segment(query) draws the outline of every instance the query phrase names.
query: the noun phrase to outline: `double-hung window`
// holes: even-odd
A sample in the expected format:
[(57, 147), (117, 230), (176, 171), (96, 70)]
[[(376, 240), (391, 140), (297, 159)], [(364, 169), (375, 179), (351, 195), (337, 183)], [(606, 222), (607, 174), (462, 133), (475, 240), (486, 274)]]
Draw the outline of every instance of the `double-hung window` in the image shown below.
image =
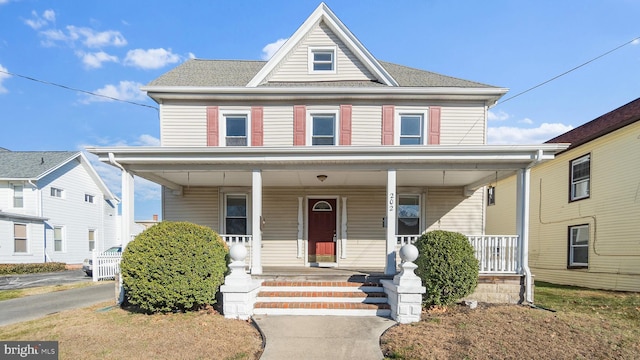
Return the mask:
[(224, 133), (225, 139), (225, 146), (248, 146), (248, 116), (241, 114), (230, 114), (224, 116), (224, 121), (225, 129)]
[(568, 266), (573, 268), (580, 267), (588, 267), (589, 238), (589, 224), (582, 225), (574, 226), (569, 227), (569, 249)]
[(94, 203), (94, 199), (95, 199), (94, 195), (86, 194), (85, 193), (84, 200), (85, 202), (90, 203)]
[(310, 74), (331, 73), (336, 73), (336, 47), (309, 47), (308, 56), (308, 68)]
[(336, 114), (332, 113), (315, 113), (310, 115), (311, 121), (311, 145), (337, 145), (336, 129), (337, 127)]
[(225, 198), (225, 234), (234, 235), (247, 235), (247, 196), (243, 194), (237, 195), (228, 194)]
[(89, 229), (88, 232), (88, 245), (89, 251), (93, 251), (95, 248), (96, 234), (96, 230), (94, 229)]
[(28, 248), (27, 239), (27, 224), (14, 224), (14, 253), (27, 253)]
[(59, 252), (63, 251), (63, 228), (61, 227), (54, 227), (54, 251)]
[(62, 198), (63, 196), (63, 190), (58, 188), (52, 187), (50, 189), (50, 196), (53, 197)]
[(16, 208), (23, 208), (24, 206), (24, 197), (23, 199), (24, 193), (24, 187), (21, 185), (13, 185), (13, 194), (14, 192), (13, 199), (13, 207)]
[(399, 145), (420, 145), (424, 144), (424, 118), (422, 114), (400, 114), (400, 132)]
[(570, 201), (578, 200), (590, 197), (590, 155), (585, 155), (570, 162)]
[(397, 235), (416, 235), (420, 234), (420, 195), (398, 195), (397, 220)]

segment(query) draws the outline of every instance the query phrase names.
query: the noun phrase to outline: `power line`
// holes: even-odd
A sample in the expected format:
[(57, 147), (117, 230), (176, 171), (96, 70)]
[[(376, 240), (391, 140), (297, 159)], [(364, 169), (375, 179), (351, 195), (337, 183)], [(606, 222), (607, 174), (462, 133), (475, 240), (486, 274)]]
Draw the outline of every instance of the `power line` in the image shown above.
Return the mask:
[(640, 41), (640, 37), (637, 37), (625, 43), (602, 54), (575, 67), (556, 76), (550, 79), (536, 85), (515, 95), (497, 103), (497, 104), (501, 104), (524, 94), (546, 84), (578, 69), (590, 63), (611, 53), (627, 45), (637, 41)]
[(22, 78), (36, 82), (48, 85), (59, 87), (64, 89), (87, 94), (94, 96), (105, 98), (116, 101), (126, 103), (133, 105), (154, 109), (158, 112), (159, 108), (149, 105), (135, 102), (121, 99), (105, 95), (99, 94), (93, 92), (80, 89), (73, 88), (68, 86), (43, 80), (38, 79), (23, 75), (2, 70), (0, 72), (10, 75)]

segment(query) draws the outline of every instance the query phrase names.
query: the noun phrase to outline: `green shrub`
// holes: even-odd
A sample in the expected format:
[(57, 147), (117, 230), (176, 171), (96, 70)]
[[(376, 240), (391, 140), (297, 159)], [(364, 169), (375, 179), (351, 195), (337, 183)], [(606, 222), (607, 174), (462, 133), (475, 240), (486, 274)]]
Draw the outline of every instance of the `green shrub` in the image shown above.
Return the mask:
[(121, 268), (124, 289), (129, 303), (137, 306), (147, 313), (197, 310), (216, 302), (216, 293), (223, 282), (227, 268), (228, 248), (221, 238), (210, 228), (186, 222), (172, 222), (164, 221), (140, 233), (134, 240), (127, 245), (122, 257)]
[(419, 257), (415, 262), (418, 267), (416, 273), (422, 280), (427, 292), (423, 297), (423, 306), (449, 305), (473, 292), (477, 285), (479, 272), (479, 263), (475, 257), (473, 248), (465, 235), (456, 232), (440, 231), (432, 231), (422, 235), (415, 244), (419, 251)]
[(37, 273), (55, 272), (67, 270), (66, 269), (65, 263), (55, 262), (50, 262), (46, 263), (36, 263), (14, 264), (0, 264), (0, 275), (24, 274)]

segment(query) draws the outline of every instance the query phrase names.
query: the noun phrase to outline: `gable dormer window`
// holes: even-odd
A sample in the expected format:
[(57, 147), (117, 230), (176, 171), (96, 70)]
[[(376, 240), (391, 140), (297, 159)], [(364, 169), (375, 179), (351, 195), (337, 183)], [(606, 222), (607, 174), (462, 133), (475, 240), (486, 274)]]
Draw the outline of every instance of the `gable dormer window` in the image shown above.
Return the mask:
[(310, 74), (335, 73), (336, 71), (336, 60), (335, 62), (336, 54), (336, 47), (309, 47), (308, 58), (308, 66)]

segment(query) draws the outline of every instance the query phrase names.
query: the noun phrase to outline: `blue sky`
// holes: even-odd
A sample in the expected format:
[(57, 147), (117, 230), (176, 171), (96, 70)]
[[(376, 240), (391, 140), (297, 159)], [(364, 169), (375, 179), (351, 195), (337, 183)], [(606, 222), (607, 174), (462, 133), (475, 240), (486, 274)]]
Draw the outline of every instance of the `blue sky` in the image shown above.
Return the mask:
[[(319, 1), (187, 1), (76, 1), (0, 0), (0, 146), (15, 151), (40, 150), (80, 150), (86, 146), (159, 145), (159, 113), (153, 108), (114, 101), (6, 74), (11, 73), (155, 107), (155, 103), (137, 89), (191, 57), (207, 59), (263, 59), (296, 30), (318, 5)], [(506, 99), (632, 40), (640, 36), (640, 0), (574, 1), (517, 1), (513, 0), (469, 1), (434, 1), (328, 0), (327, 4), (375, 57), (382, 60), (511, 89)], [(636, 40), (605, 56), (558, 79), (518, 97), (496, 105), (490, 112), (489, 142), (493, 144), (542, 142), (640, 97), (640, 41)], [(159, 187), (141, 180), (136, 182), (136, 219), (148, 219), (161, 212)], [(121, 193), (119, 172), (107, 165), (96, 164), (97, 170), (116, 194)]]

